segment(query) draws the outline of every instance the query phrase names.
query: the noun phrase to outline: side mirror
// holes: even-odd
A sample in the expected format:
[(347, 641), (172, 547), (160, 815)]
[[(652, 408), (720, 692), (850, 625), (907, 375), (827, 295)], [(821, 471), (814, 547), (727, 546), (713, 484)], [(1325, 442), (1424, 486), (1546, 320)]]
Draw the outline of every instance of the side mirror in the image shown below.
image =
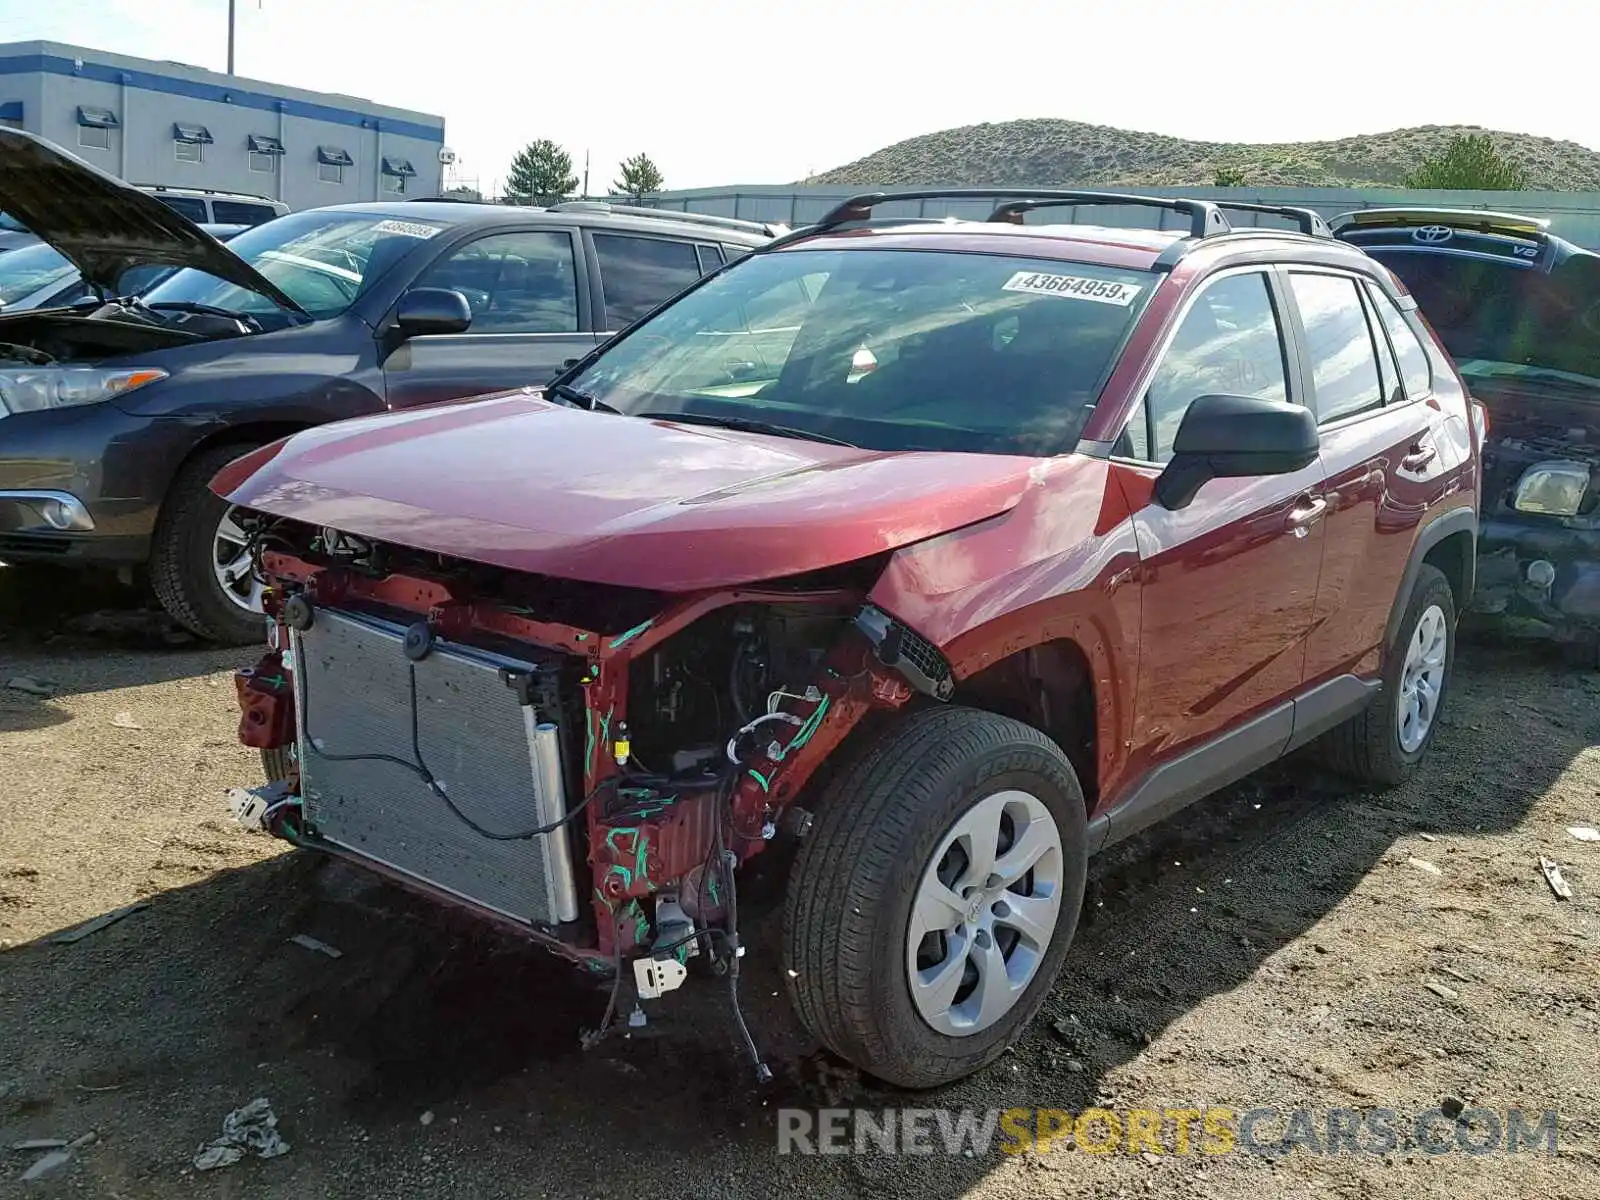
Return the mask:
[(1186, 507), (1209, 479), (1291, 474), (1315, 461), (1320, 445), (1315, 416), (1303, 406), (1250, 397), (1212, 394), (1199, 397), (1186, 410), (1175, 438), (1173, 457), (1157, 481), (1154, 494), (1157, 502), (1171, 511)]
[(396, 321), (402, 337), (463, 333), (470, 327), (472, 320), (470, 304), (462, 293), (451, 289), (419, 287), (405, 292), (400, 298), (396, 311)]

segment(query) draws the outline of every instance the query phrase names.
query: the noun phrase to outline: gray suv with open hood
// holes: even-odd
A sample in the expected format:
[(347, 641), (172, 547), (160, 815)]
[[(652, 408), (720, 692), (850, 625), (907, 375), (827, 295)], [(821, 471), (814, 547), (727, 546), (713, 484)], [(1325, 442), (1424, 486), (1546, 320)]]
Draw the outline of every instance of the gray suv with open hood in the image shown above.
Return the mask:
[[(440, 202), (347, 205), (289, 214), (240, 234), (225, 247), (167, 205), (27, 132), (0, 128), (0, 206), (79, 269), (93, 295), (68, 307), (0, 314), (0, 560), (147, 566), (157, 594), (174, 618), (204, 637), (248, 643), (261, 637), (260, 592), (248, 537), (206, 485), (220, 468), (243, 453), (319, 422), (541, 384), (621, 328), (732, 258), (768, 241), (776, 229), (717, 218), (577, 202), (541, 209)], [(179, 268), (150, 291), (134, 296), (123, 280), (150, 266)]]

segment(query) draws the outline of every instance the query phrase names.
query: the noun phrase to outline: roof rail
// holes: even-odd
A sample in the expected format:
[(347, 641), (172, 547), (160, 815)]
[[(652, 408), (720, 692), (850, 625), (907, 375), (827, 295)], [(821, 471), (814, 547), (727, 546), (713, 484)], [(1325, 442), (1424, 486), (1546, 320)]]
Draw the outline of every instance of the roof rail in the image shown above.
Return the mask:
[(193, 186), (184, 184), (151, 184), (137, 183), (132, 186), (140, 190), (159, 193), (174, 192), (196, 195), (217, 196), (227, 198), (262, 201), (273, 204), (280, 202), (270, 197), (255, 193)]
[(848, 222), (870, 219), (872, 209), (885, 203), (933, 199), (964, 200), (990, 199), (1002, 201), (989, 215), (987, 221), (1019, 224), (1025, 212), (1038, 208), (1089, 205), (1152, 207), (1187, 215), (1190, 219), (1189, 237), (1201, 238), (1229, 232), (1231, 228), (1217, 205), (1209, 201), (1186, 198), (1168, 198), (1106, 192), (1026, 189), (968, 189), (948, 188), (862, 194), (850, 198), (837, 205), (808, 231), (815, 233)]
[(1294, 221), (1303, 235), (1322, 238), (1333, 238), (1329, 223), (1318, 213), (1310, 208), (1220, 200), (1215, 202), (1220, 208), (1240, 211), (1281, 216)]
[(1549, 219), (1486, 210), (1419, 207), (1363, 208), (1336, 216), (1331, 223), (1334, 230), (1341, 231), (1349, 227), (1372, 226), (1401, 226), (1444, 225), (1452, 228), (1525, 237), (1542, 242), (1548, 237)]
[(620, 204), (597, 200), (576, 200), (560, 202), (549, 207), (548, 212), (605, 212), (651, 219), (666, 220), (770, 236), (778, 236), (789, 231), (788, 226), (781, 223), (757, 222), (711, 214)]
[(479, 197), (442, 194), (414, 196), (406, 197), (405, 202), (434, 203), (487, 204), (492, 202)]

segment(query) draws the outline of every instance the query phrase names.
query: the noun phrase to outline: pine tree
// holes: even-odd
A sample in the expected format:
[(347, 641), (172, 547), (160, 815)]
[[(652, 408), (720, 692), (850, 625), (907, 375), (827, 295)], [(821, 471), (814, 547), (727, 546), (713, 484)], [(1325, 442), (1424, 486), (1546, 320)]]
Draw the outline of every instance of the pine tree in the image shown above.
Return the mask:
[(519, 152), (512, 161), (506, 184), (506, 200), (515, 204), (549, 204), (571, 195), (578, 186), (570, 154), (549, 139), (540, 139), (532, 142)]
[(664, 182), (661, 172), (646, 154), (641, 153), (623, 160), (619, 165), (619, 178), (611, 185), (612, 194), (629, 196), (636, 201), (642, 200), (645, 195), (663, 190)]

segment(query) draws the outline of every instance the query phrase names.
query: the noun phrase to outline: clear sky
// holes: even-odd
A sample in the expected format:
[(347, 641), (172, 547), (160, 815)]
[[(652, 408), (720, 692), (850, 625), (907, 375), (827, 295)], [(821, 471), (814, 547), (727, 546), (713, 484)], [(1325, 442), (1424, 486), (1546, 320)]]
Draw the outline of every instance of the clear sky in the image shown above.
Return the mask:
[[(493, 190), (515, 150), (533, 138), (550, 137), (570, 149), (580, 173), (586, 149), (592, 153), (591, 191), (603, 191), (622, 156), (645, 150), (663, 170), (668, 187), (787, 182), (856, 158), (905, 137), (957, 125), (1024, 117), (1060, 117), (1205, 140), (1268, 141), (1323, 139), (1421, 124), (1477, 124), (1600, 146), (1600, 105), (1593, 100), (1600, 12), (1593, 0), (1520, 0), (1508, 6), (1461, 0), (1230, 0), (1214, 6), (1169, 0), (995, 0), (815, 0), (785, 3), (718, 0), (238, 0), (237, 71), (241, 75), (442, 114), (464, 178)], [(221, 70), (225, 68), (227, 0), (0, 0), (0, 42), (43, 38)]]

